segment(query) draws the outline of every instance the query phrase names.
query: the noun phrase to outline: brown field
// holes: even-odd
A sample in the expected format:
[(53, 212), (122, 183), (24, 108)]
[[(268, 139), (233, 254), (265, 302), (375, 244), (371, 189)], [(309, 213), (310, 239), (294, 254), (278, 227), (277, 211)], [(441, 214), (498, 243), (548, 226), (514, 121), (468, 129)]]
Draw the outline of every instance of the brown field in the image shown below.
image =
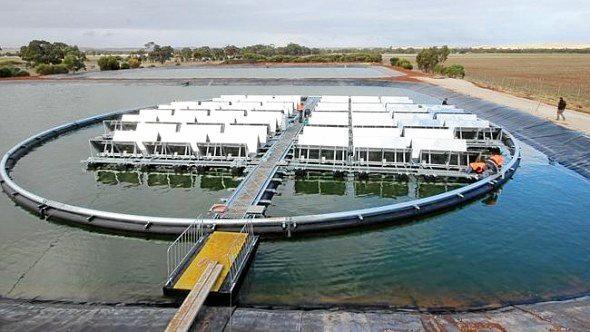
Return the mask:
[[(568, 108), (576, 109), (590, 113), (590, 54), (454, 54), (449, 57), (446, 64), (462, 64), (466, 70), (466, 79), (479, 85), (497, 90), (504, 91), (520, 96), (545, 102), (551, 104), (556, 104), (558, 96), (563, 96), (568, 103)], [(415, 55), (394, 55), (400, 57), (407, 58), (415, 64)]]

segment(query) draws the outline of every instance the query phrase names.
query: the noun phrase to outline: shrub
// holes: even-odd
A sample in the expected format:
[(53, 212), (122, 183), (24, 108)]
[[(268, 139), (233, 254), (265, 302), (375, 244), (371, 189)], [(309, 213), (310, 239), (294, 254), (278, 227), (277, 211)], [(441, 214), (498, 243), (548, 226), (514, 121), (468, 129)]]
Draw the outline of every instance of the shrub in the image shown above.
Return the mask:
[(343, 55), (343, 62), (382, 62), (382, 58), (381, 54), (377, 53), (348, 53)]
[(2, 67), (4, 68), (0, 68), (0, 77), (4, 78), (7, 77), (13, 77), (11, 69), (7, 67)]
[(53, 65), (53, 74), (67, 74), (69, 71), (67, 66), (63, 64), (59, 64), (57, 65)]
[(130, 57), (128, 60), (129, 67), (132, 68), (139, 68), (141, 64), (141, 60), (139, 58), (135, 57)]
[(85, 56), (83, 55), (77, 54), (73, 52), (66, 54), (62, 62), (63, 66), (64, 64), (68, 70), (68, 71), (72, 71), (74, 72), (78, 71), (82, 69), (86, 69), (85, 62), (84, 64)]
[(22, 61), (18, 60), (8, 59), (0, 59), (0, 66), (7, 66), (9, 67), (14, 66), (18, 66), (23, 64)]
[(433, 72), (437, 74), (444, 75), (445, 73), (445, 67), (441, 64), (436, 64), (434, 67)]
[(35, 68), (36, 72), (40, 75), (44, 75), (63, 74), (67, 74), (69, 71), (66, 65), (61, 64), (57, 65), (45, 64), (40, 64)]
[(259, 54), (251, 53), (244, 53), (243, 56), (243, 60), (247, 62), (262, 62), (267, 60), (265, 56)]
[(54, 74), (54, 66), (49, 64), (41, 64), (34, 68), (39, 75), (50, 75)]
[(17, 71), (13, 72), (13, 76), (16, 77), (26, 77), (30, 76), (30, 73), (28, 71), (17, 68), (16, 67)]
[(449, 77), (454, 78), (464, 78), (465, 74), (465, 70), (463, 66), (462, 65), (454, 64), (444, 69), (444, 74)]
[(269, 62), (278, 62), (280, 63), (293, 62), (298, 58), (297, 56), (285, 55), (276, 55), (269, 58), (268, 59)]
[(412, 70), (413, 68), (413, 66), (409, 60), (405, 59), (401, 59), (397, 61), (397, 66), (408, 70)]
[(104, 56), (100, 57), (97, 63), (101, 71), (115, 70), (119, 70), (120, 69), (119, 58), (114, 56), (108, 55), (110, 56)]
[(124, 62), (120, 64), (120, 69), (124, 70), (125, 69), (130, 69), (130, 67), (129, 63), (125, 62)]
[(391, 59), (390, 57), (390, 62), (391, 66), (398, 66), (398, 61), (399, 63), (400, 58), (396, 57), (392, 57)]

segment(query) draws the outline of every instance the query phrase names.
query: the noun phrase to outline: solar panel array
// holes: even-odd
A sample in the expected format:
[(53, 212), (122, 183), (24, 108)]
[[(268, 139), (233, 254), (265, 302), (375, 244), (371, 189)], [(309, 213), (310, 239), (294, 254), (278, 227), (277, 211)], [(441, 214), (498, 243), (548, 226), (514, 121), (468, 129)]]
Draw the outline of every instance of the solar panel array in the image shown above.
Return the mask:
[[(490, 122), (478, 119), (476, 115), (449, 105), (438, 105), (416, 104), (408, 97), (388, 96), (322, 96), (297, 141), (297, 147), (317, 147), (323, 151), (332, 147), (341, 148), (345, 142), (350, 142), (350, 148), (355, 158), (360, 158), (357, 151), (382, 150), (406, 150), (413, 160), (421, 159), (421, 151), (467, 152), (467, 140), (457, 134), (458, 130), (475, 130), (490, 129)], [(295, 156), (304, 160), (310, 154), (301, 153)]]
[[(202, 155), (204, 146), (232, 147), (243, 146), (240, 156), (255, 155), (269, 138), (285, 129), (287, 118), (292, 115), (297, 104), (300, 100), (300, 96), (292, 95), (278, 95), (274, 96), (260, 95), (224, 95), (207, 101), (186, 101), (160, 105), (153, 109), (142, 109), (136, 113), (123, 115), (120, 120), (121, 126), (112, 131), (112, 143), (116, 146), (134, 145), (142, 155), (149, 155), (158, 150), (149, 146), (166, 144), (188, 146), (190, 150), (183, 150), (182, 154)], [(157, 154), (167, 154), (166, 149), (162, 149)], [(215, 151), (224, 154), (221, 150)], [(177, 155), (179, 150), (174, 150)]]

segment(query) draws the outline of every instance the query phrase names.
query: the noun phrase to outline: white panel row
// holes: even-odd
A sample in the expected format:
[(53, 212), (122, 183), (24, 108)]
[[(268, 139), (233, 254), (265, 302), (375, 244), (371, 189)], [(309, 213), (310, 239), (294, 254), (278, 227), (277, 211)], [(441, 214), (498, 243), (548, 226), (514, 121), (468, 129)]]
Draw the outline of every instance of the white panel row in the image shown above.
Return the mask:
[(285, 101), (185, 101), (183, 102), (173, 102), (169, 104), (164, 104), (158, 105), (158, 109), (163, 110), (234, 110), (257, 111), (280, 111), (288, 115), (292, 114), (296, 106), (297, 103)]
[(271, 133), (275, 133), (280, 129), (284, 129), (286, 125), (286, 116), (279, 111), (237, 111), (223, 110), (215, 111), (193, 110), (183, 110), (177, 111), (158, 109), (143, 109), (137, 114), (126, 114), (122, 116), (121, 121), (128, 123), (151, 123), (155, 122), (168, 123), (176, 123), (180, 124), (187, 123), (216, 124), (263, 124), (268, 126)]
[[(463, 152), (467, 152), (467, 141), (462, 139), (456, 139), (454, 133), (453, 129), (444, 128), (440, 129), (424, 128), (407, 128), (403, 129), (395, 128), (353, 128), (353, 150), (369, 148), (370, 149), (412, 149), (412, 158), (419, 158), (420, 154), (422, 150)], [(313, 146), (318, 147), (337, 148), (348, 147), (349, 143), (349, 132), (348, 128), (336, 127), (322, 127), (306, 126), (298, 137), (297, 146)]]
[[(352, 115), (352, 127), (423, 127), (427, 128), (446, 127), (486, 128), (490, 126), (488, 121), (478, 119), (476, 115), (466, 113), (458, 114), (409, 113), (395, 113), (391, 114), (387, 113), (354, 112)], [(309, 125), (316, 126), (348, 126), (348, 112), (340, 111), (332, 111), (328, 112), (313, 112), (309, 120)]]
[(407, 104), (412, 104), (413, 100), (408, 97), (404, 96), (352, 96), (330, 95), (323, 95), (320, 100), (321, 102), (338, 103), (348, 103), (349, 101), (354, 104), (355, 103), (370, 103), (377, 104), (381, 103), (384, 104), (388, 103)]
[(259, 148), (267, 142), (268, 134), (268, 127), (264, 125), (243, 125), (239, 124), (223, 125), (181, 124), (159, 123), (138, 123), (135, 130), (114, 130), (112, 140), (115, 143), (135, 143), (142, 152), (146, 152), (145, 144), (155, 142), (170, 143), (189, 144), (193, 150), (197, 151), (197, 145), (205, 143), (215, 143), (224, 144), (226, 143), (246, 145), (249, 154), (257, 153)]

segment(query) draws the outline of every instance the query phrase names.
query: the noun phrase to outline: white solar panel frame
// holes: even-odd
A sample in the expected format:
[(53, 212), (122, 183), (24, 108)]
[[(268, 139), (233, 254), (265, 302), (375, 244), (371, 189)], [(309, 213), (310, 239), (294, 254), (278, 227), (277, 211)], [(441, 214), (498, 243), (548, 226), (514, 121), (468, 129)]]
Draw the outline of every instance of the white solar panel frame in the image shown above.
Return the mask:
[(318, 126), (344, 126), (348, 127), (349, 123), (348, 114), (347, 112), (314, 112), (308, 121), (309, 125)]

